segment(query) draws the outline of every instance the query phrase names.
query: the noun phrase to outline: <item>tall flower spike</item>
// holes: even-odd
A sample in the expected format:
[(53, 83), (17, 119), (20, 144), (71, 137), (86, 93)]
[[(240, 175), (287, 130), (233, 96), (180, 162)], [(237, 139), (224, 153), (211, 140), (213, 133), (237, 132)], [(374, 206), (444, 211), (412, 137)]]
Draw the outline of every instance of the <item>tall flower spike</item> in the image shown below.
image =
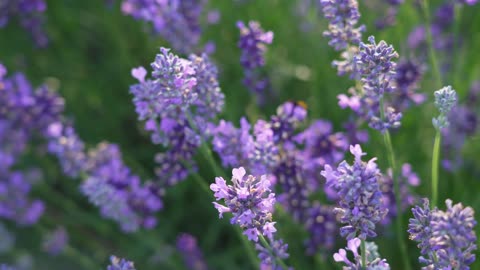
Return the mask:
[(257, 101), (262, 105), (266, 100), (269, 83), (269, 78), (262, 75), (259, 68), (265, 66), (265, 61), (264, 56), (267, 49), (267, 45), (272, 43), (273, 39), (273, 32), (271, 31), (265, 32), (261, 27), (259, 23), (251, 20), (247, 25), (240, 21), (236, 24), (240, 31), (240, 39), (237, 46), (242, 50), (240, 61), (244, 69), (244, 83), (249, 89), (253, 93), (257, 95)]
[(202, 251), (199, 249), (196, 238), (190, 234), (184, 233), (179, 236), (176, 241), (177, 249), (180, 253), (183, 258), (183, 260), (188, 269), (193, 270), (207, 270), (208, 268), (206, 263), (203, 257)]
[[(396, 70), (396, 64), (393, 59), (398, 58), (398, 54), (391, 45), (382, 40), (377, 44), (374, 37), (370, 36), (368, 40), (370, 44), (360, 43), (360, 49), (354, 60), (354, 70), (355, 76), (361, 78), (364, 93), (359, 94), (361, 110), (356, 110), (362, 112), (367, 119), (371, 127), (380, 131), (384, 132), (388, 129), (399, 127), (402, 114), (395, 111), (395, 109), (387, 106), (386, 108), (380, 107), (380, 105), (385, 93), (392, 93), (395, 89), (395, 85), (390, 82), (394, 81)], [(385, 117), (381, 117), (384, 113)]]
[(436, 108), (440, 111), (440, 115), (432, 120), (433, 125), (436, 129), (441, 130), (449, 126), (448, 114), (456, 104), (457, 100), (456, 91), (450, 86), (446, 86), (434, 92), (435, 100), (435, 104)]
[(215, 202), (213, 203), (219, 212), (219, 216), (223, 218), (223, 213), (228, 212), (232, 212), (233, 216), (230, 223), (239, 225), (244, 230), (244, 234), (252, 241), (257, 242), (260, 234), (271, 237), (276, 230), (274, 226), (275, 222), (272, 222), (272, 212), (275, 201), (275, 194), (271, 192), (270, 187), (271, 183), (264, 174), (260, 178), (250, 175), (246, 176), (246, 172), (244, 167), (232, 169), (232, 181), (233, 185), (226, 185), (226, 181), (222, 177), (217, 177), (214, 184), (211, 184), (210, 188), (213, 192), (217, 201), (223, 199), (226, 205), (222, 205)]
[(196, 169), (193, 157), (202, 140), (211, 135), (213, 122), (224, 105), (224, 96), (220, 90), (217, 78), (218, 73), (216, 68), (205, 53), (201, 56), (191, 55), (188, 60), (179, 57), (170, 53), (168, 49), (162, 48), (152, 65), (153, 70), (151, 79), (146, 78), (146, 70), (140, 67), (132, 70), (132, 74), (140, 83), (131, 86), (130, 91), (133, 95), (133, 101), (140, 121), (145, 121), (145, 128), (151, 135), (152, 143), (161, 144), (167, 148), (166, 152), (157, 155), (156, 160), (159, 166), (156, 170), (159, 179), (169, 179), (167, 180), (160, 180), (159, 185), (164, 186), (172, 185), (186, 178), (190, 171)]
[(233, 216), (230, 220), (231, 224), (235, 224), (241, 227), (249, 240), (258, 243), (259, 237), (265, 237), (274, 252), (267, 251), (265, 246), (257, 245), (257, 249), (263, 266), (277, 269), (276, 261), (288, 257), (287, 247), (282, 240), (275, 240), (274, 236), (276, 232), (275, 224), (272, 220), (272, 214), (275, 202), (275, 194), (270, 191), (271, 183), (267, 176), (263, 175), (258, 178), (251, 175), (246, 176), (246, 170), (242, 167), (232, 169), (232, 181), (233, 185), (227, 185), (225, 180), (221, 177), (215, 177), (215, 183), (210, 185), (210, 189), (212, 190), (217, 201), (224, 200), (224, 205), (214, 202), (213, 203), (219, 213), (219, 217), (222, 218), (224, 213), (231, 212)]
[(417, 242), (422, 254), (419, 258), (420, 263), (426, 265), (425, 269), (459, 269), (466, 270), (470, 269), (469, 265), (475, 261), (475, 256), (474, 252), (477, 248), (476, 243), (476, 237), (474, 229), (476, 222), (474, 219), (474, 210), (470, 207), (465, 207), (460, 203), (453, 205), (451, 200), (446, 200), (447, 210), (443, 211), (436, 208), (430, 211), (428, 200), (424, 198), (423, 207), (416, 206), (412, 210), (414, 217), (410, 219), (409, 226), (410, 239)]
[(368, 237), (376, 237), (375, 224), (379, 222), (384, 218), (388, 211), (382, 203), (382, 194), (379, 187), (379, 181), (380, 173), (375, 162), (376, 158), (371, 159), (367, 162), (362, 162), (362, 156), (366, 155), (359, 145), (350, 146), (350, 152), (354, 155), (355, 159), (353, 165), (349, 165), (346, 161), (341, 162), (339, 166), (334, 170), (328, 163), (320, 174), (327, 179), (326, 185), (332, 188), (337, 192), (340, 199), (339, 207), (334, 210), (341, 215), (340, 222), (348, 224), (340, 229), (340, 234), (350, 240), (356, 237), (364, 240)]
[(357, 27), (357, 25), (360, 15), (358, 8), (358, 2), (355, 0), (319, 0), (325, 17), (329, 22), (328, 29), (323, 34), (330, 39), (329, 44), (331, 46), (338, 51), (345, 50), (350, 45), (357, 45), (361, 40), (362, 33), (365, 29), (364, 25)]

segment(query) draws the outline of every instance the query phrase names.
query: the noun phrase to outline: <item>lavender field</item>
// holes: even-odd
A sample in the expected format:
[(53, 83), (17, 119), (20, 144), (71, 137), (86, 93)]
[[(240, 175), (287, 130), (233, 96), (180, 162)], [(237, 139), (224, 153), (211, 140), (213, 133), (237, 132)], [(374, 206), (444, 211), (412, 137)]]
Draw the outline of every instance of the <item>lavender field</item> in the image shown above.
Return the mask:
[(480, 262), (476, 262), (480, 213), (480, 108), (480, 3), (476, 0), (53, 0), (0, 0), (0, 270), (100, 269), (115, 270), (303, 270), (326, 269), (363, 270), (457, 270), (480, 269)]

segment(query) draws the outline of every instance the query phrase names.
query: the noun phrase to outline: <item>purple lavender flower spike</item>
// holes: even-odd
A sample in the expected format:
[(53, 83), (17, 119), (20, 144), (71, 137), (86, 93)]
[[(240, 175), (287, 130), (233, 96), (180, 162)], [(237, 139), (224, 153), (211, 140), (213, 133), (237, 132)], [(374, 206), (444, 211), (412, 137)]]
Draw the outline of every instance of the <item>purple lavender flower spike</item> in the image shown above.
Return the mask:
[(266, 32), (263, 30), (258, 22), (251, 21), (246, 25), (240, 21), (236, 23), (240, 31), (240, 39), (237, 46), (242, 50), (240, 61), (244, 69), (244, 83), (252, 93), (256, 94), (258, 99), (257, 101), (262, 105), (266, 100), (269, 83), (269, 79), (261, 74), (259, 69), (265, 65), (265, 60), (264, 56), (267, 49), (267, 45), (272, 43), (273, 39), (273, 32), (271, 31)]
[(48, 38), (43, 28), (45, 20), (43, 13), (46, 11), (47, 7), (45, 0), (7, 0), (0, 3), (0, 28), (5, 27), (11, 19), (13, 17), (18, 17), (22, 27), (29, 32), (38, 47), (45, 47), (48, 43)]
[(470, 207), (465, 207), (460, 203), (453, 205), (451, 200), (446, 200), (447, 210), (443, 211), (436, 208), (430, 210), (428, 200), (424, 198), (423, 208), (417, 206), (412, 209), (414, 217), (410, 219), (409, 227), (410, 239), (418, 242), (418, 246), (421, 250), (420, 263), (424, 264), (426, 269), (461, 269), (466, 270), (470, 269), (469, 265), (475, 261), (475, 255), (471, 254), (477, 249), (476, 242), (476, 237), (474, 229), (476, 222), (474, 219), (474, 210)]
[(110, 258), (110, 265), (107, 266), (107, 270), (136, 270), (133, 262), (127, 260), (122, 258), (118, 258), (118, 257), (112, 255)]
[(366, 30), (364, 25), (357, 27), (357, 25), (360, 15), (358, 8), (358, 2), (355, 0), (321, 0), (320, 2), (325, 18), (329, 21), (328, 30), (324, 32), (324, 35), (330, 39), (329, 43), (335, 50), (340, 51), (345, 50), (350, 45), (358, 45), (361, 40), (362, 32)]
[[(354, 238), (349, 240), (347, 244), (347, 249), (340, 249), (339, 252), (334, 254), (333, 257), (336, 262), (342, 262), (347, 265), (342, 268), (345, 270), (390, 270), (390, 266), (385, 259), (381, 259), (378, 253), (378, 248), (375, 243), (371, 242), (366, 242), (366, 265), (362, 265), (362, 256), (359, 252), (359, 248), (362, 241), (358, 238)], [(347, 256), (347, 250), (351, 251), (354, 257), (353, 263)]]
[(0, 264), (0, 270), (16, 270), (15, 268), (9, 265), (5, 264)]
[(63, 252), (63, 251), (68, 243), (68, 235), (66, 229), (63, 227), (58, 227), (53, 231), (46, 235), (46, 236), (43, 243), (43, 250), (50, 254), (54, 256), (58, 255)]
[(340, 229), (340, 234), (350, 240), (356, 237), (364, 240), (368, 237), (376, 237), (375, 224), (379, 222), (384, 218), (388, 211), (384, 206), (382, 202), (382, 194), (379, 187), (379, 181), (380, 173), (375, 162), (376, 158), (371, 159), (367, 162), (362, 162), (362, 156), (366, 155), (359, 145), (350, 146), (350, 152), (354, 155), (355, 159), (353, 166), (344, 161), (334, 170), (328, 163), (320, 174), (327, 179), (326, 185), (334, 189), (338, 194), (340, 198), (339, 205), (335, 210), (340, 216), (340, 222), (348, 224)]
[[(354, 63), (354, 72), (361, 80), (363, 87), (364, 93), (359, 95), (361, 112), (369, 122), (370, 127), (378, 130), (384, 132), (389, 129), (399, 127), (402, 115), (400, 112), (396, 112), (394, 108), (387, 106), (386, 108), (380, 107), (380, 105), (385, 93), (392, 93), (395, 89), (395, 85), (390, 82), (394, 80), (396, 72), (396, 64), (393, 60), (398, 57), (398, 54), (391, 45), (389, 45), (383, 40), (376, 44), (374, 36), (369, 36), (369, 44), (364, 43), (360, 43), (360, 52), (355, 56)], [(385, 114), (385, 119), (380, 115)], [(379, 111), (384, 109), (384, 113)]]
[(265, 175), (258, 178), (251, 175), (246, 176), (246, 172), (244, 167), (232, 169), (232, 181), (233, 185), (226, 185), (226, 181), (222, 177), (217, 177), (214, 184), (211, 184), (210, 189), (215, 192), (215, 197), (217, 201), (223, 199), (225, 202), (225, 206), (214, 202), (215, 207), (219, 210), (220, 218), (224, 212), (232, 212), (233, 216), (230, 223), (239, 225), (244, 230), (244, 234), (252, 241), (257, 242), (260, 234), (268, 236), (274, 228), (274, 223), (271, 216), (275, 200), (275, 194), (271, 192), (270, 187), (271, 183)]
[(356, 70), (354, 70), (362, 76), (361, 80), (364, 85), (364, 89), (367, 95), (380, 97), (385, 93), (391, 93), (395, 89), (394, 86), (389, 84), (389, 79), (395, 74), (396, 64), (393, 60), (398, 57), (398, 54), (391, 45), (389, 45), (383, 40), (376, 44), (374, 36), (370, 36), (368, 40), (370, 44), (360, 43), (360, 53), (355, 57)]
[(217, 78), (218, 72), (216, 68), (210, 61), (206, 53), (201, 56), (191, 55), (188, 60), (179, 57), (170, 53), (168, 49), (161, 48), (161, 54), (158, 54), (153, 65), (152, 79), (146, 79), (146, 70), (140, 67), (132, 70), (132, 74), (140, 83), (131, 86), (130, 91), (134, 96), (133, 100), (139, 119), (145, 122), (145, 129), (151, 133), (152, 143), (161, 144), (167, 148), (166, 152), (157, 155), (156, 160), (159, 164), (156, 172), (160, 179), (169, 179), (160, 181), (160, 186), (172, 185), (186, 178), (190, 171), (196, 171), (193, 156), (203, 140), (210, 136), (212, 132), (212, 123), (224, 105), (224, 95), (220, 90)]
[(181, 255), (187, 268), (191, 270), (207, 270), (208, 267), (203, 257), (203, 255), (197, 244), (197, 239), (193, 236), (187, 233), (183, 233), (178, 237), (176, 242), (177, 248)]

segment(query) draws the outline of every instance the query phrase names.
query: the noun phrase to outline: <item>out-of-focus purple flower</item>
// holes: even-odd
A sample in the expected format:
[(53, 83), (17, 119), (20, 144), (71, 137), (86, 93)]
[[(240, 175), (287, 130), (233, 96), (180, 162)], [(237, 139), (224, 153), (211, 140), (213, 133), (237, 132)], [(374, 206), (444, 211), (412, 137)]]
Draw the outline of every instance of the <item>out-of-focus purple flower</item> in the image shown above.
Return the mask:
[(233, 167), (246, 162), (246, 158), (248, 151), (253, 151), (253, 139), (250, 135), (250, 125), (246, 119), (242, 118), (240, 121), (240, 128), (236, 128), (232, 123), (221, 119), (220, 121), (213, 131), (214, 136), (212, 142), (214, 151), (218, 153), (224, 167)]
[(0, 239), (2, 239), (2, 241), (0, 241), (0, 254), (2, 254), (2, 255), (11, 251), (15, 243), (15, 236), (5, 227), (3, 223), (0, 223)]
[(210, 10), (207, 14), (207, 22), (210, 24), (215, 24), (219, 23), (221, 16), (221, 15), (219, 10)]
[(455, 1), (462, 4), (473, 5), (477, 4), (478, 0), (457, 0)]
[(308, 238), (305, 242), (306, 247), (306, 251), (308, 255), (312, 256), (318, 253), (318, 251), (330, 251), (334, 246), (336, 238), (336, 235), (338, 235), (338, 227), (336, 218), (336, 214), (334, 212), (334, 207), (326, 205), (322, 205), (317, 202), (310, 208), (307, 213), (307, 217), (305, 223), (305, 228), (309, 234)]
[(20, 24), (25, 30), (29, 31), (37, 46), (44, 47), (48, 44), (48, 38), (43, 28), (45, 19), (43, 14), (47, 8), (47, 3), (43, 0), (8, 0), (0, 2), (0, 28), (4, 28), (13, 17), (18, 17)]
[(124, 231), (129, 232), (136, 231), (139, 227), (152, 228), (156, 223), (155, 213), (164, 206), (158, 194), (147, 185), (142, 185), (138, 176), (132, 174), (129, 168), (125, 166), (122, 160), (120, 151), (116, 145), (101, 143), (93, 150), (89, 152), (89, 167), (87, 172), (88, 178), (82, 183), (81, 190), (89, 199), (94, 204), (99, 207), (102, 215), (118, 222)]
[(250, 171), (255, 174), (270, 174), (274, 167), (278, 165), (279, 160), (278, 147), (275, 143), (274, 138), (274, 133), (270, 124), (263, 120), (258, 120), (255, 124), (253, 134), (250, 134), (250, 126), (246, 119), (242, 118), (240, 129), (235, 128), (231, 123), (223, 121), (214, 129), (214, 134), (213, 145), (214, 149), (220, 156), (224, 166), (236, 166), (243, 165), (247, 166)]
[(6, 264), (0, 264), (0, 270), (16, 270), (15, 268)]
[(133, 102), (140, 120), (145, 121), (145, 129), (151, 133), (152, 142), (156, 144), (160, 143), (167, 148), (166, 152), (157, 155), (156, 160), (159, 164), (156, 172), (160, 179), (167, 179), (167, 181), (161, 181), (160, 185), (172, 185), (186, 178), (190, 170), (195, 170), (193, 156), (200, 145), (203, 138), (211, 134), (211, 124), (224, 105), (224, 96), (219, 87), (216, 67), (211, 63), (206, 54), (201, 56), (191, 55), (189, 59), (184, 59), (170, 53), (168, 49), (162, 48), (152, 65), (152, 79), (145, 79), (146, 71), (142, 68), (132, 69), (132, 75), (139, 80), (139, 84), (131, 85), (130, 92), (134, 95)]
[[(409, 190), (413, 187), (417, 187), (420, 183), (420, 180), (417, 174), (413, 172), (410, 164), (406, 163), (404, 165), (403, 163), (400, 177), (397, 177), (396, 181), (399, 181), (399, 190), (401, 201), (400, 210), (405, 211), (409, 207), (413, 205), (418, 201), (418, 197), (413, 193)], [(396, 205), (394, 189), (394, 185), (392, 177), (392, 171), (390, 168), (380, 179), (380, 188), (382, 192), (383, 196), (382, 201), (385, 206), (388, 210), (386, 217), (382, 220), (382, 224), (389, 224), (397, 215), (397, 209)]]
[(50, 254), (54, 256), (58, 255), (63, 252), (65, 248), (68, 243), (68, 234), (65, 228), (63, 227), (58, 227), (53, 231), (47, 234), (45, 237), (43, 244), (43, 250)]
[[(358, 238), (354, 238), (349, 240), (347, 244), (347, 249), (340, 249), (340, 250), (332, 256), (336, 262), (342, 262), (347, 265), (342, 268), (345, 270), (390, 270), (390, 267), (386, 260), (379, 257), (378, 251), (378, 247), (373, 243), (366, 243), (366, 265), (362, 265), (362, 256), (359, 252), (359, 248), (362, 241)], [(354, 258), (353, 263), (347, 256), (347, 250), (352, 251)]]
[(193, 236), (189, 234), (183, 233), (178, 237), (176, 242), (177, 248), (180, 253), (187, 268), (191, 270), (207, 270), (208, 268), (206, 263), (203, 257), (203, 255), (197, 244), (197, 239)]
[(466, 103), (454, 107), (448, 115), (448, 121), (450, 124), (450, 128), (442, 130), (442, 143), (444, 158), (442, 161), (442, 165), (448, 170), (453, 171), (459, 168), (463, 160), (461, 153), (464, 145), (467, 139), (476, 134), (478, 123), (478, 118), (476, 110), (478, 99), (478, 89), (480, 89), (474, 81), (467, 97)]
[(398, 8), (393, 6), (389, 6), (385, 12), (387, 14), (376, 20), (375, 23), (376, 28), (380, 30), (387, 28), (396, 24), (396, 19), (398, 12)]
[(53, 122), (48, 128), (47, 135), (48, 133), (48, 148), (49, 152), (57, 156), (64, 173), (70, 177), (77, 177), (86, 170), (87, 162), (87, 157), (85, 153), (85, 147), (83, 141), (79, 138), (72, 126), (65, 126), (59, 122)]
[(277, 108), (276, 114), (271, 117), (270, 124), (273, 131), (274, 141), (276, 143), (283, 143), (292, 141), (294, 134), (295, 129), (304, 121), (307, 115), (306, 105), (301, 102), (285, 102)]
[(451, 24), (452, 24), (454, 17), (454, 4), (449, 2), (446, 2), (438, 7), (435, 13), (434, 19), (434, 23), (442, 27), (447, 27)]
[(43, 213), (45, 208), (43, 202), (39, 200), (32, 200), (28, 197), (32, 187), (31, 180), (28, 175), (21, 172), (11, 171), (13, 172), (5, 171), (1, 172), (3, 180), (0, 183), (0, 217), (11, 220), (21, 225), (31, 225), (36, 223)]
[(441, 130), (449, 126), (448, 115), (455, 106), (457, 102), (457, 98), (456, 91), (450, 86), (446, 86), (434, 92), (435, 100), (435, 107), (439, 110), (440, 114), (439, 116), (432, 119), (433, 124), (436, 129)]
[(133, 262), (127, 260), (122, 258), (118, 258), (118, 257), (112, 255), (110, 258), (110, 265), (107, 266), (107, 270), (136, 270)]
[(369, 138), (368, 131), (360, 129), (360, 124), (358, 120), (348, 119), (350, 120), (346, 121), (343, 125), (344, 130), (345, 128), (345, 134), (347, 138), (347, 141), (351, 144), (362, 144), (367, 142)]
[(242, 50), (240, 61), (244, 69), (244, 76), (243, 83), (248, 87), (251, 92), (255, 94), (260, 104), (262, 104), (266, 101), (269, 82), (269, 78), (261, 74), (260, 68), (265, 65), (265, 53), (267, 49), (267, 45), (272, 43), (273, 39), (273, 32), (269, 31), (265, 32), (261, 27), (259, 23), (251, 20), (247, 25), (240, 21), (236, 23), (240, 31), (240, 39), (237, 46)]
[(257, 177), (250, 175), (246, 176), (246, 172), (244, 167), (232, 169), (232, 181), (233, 185), (227, 185), (225, 180), (221, 177), (216, 177), (214, 184), (211, 184), (210, 188), (214, 193), (216, 200), (224, 200), (225, 206), (214, 202), (215, 207), (219, 212), (220, 219), (225, 212), (232, 212), (233, 216), (230, 223), (239, 225), (244, 230), (244, 234), (252, 241), (257, 242), (260, 234), (271, 238), (276, 230), (274, 226), (275, 222), (272, 222), (272, 213), (275, 202), (275, 194), (271, 192), (270, 188), (271, 184), (266, 176)]
[(334, 170), (328, 163), (320, 174), (327, 179), (326, 185), (334, 189), (340, 198), (339, 203), (339, 207), (334, 210), (341, 215), (340, 222), (348, 224), (340, 229), (340, 234), (350, 240), (356, 237), (363, 239), (376, 236), (375, 229), (375, 224), (379, 222), (384, 218), (388, 211), (383, 204), (382, 197), (378, 180), (381, 175), (375, 162), (376, 158), (371, 159), (367, 162), (362, 162), (362, 156), (367, 153), (364, 153), (359, 145), (351, 145), (350, 152), (356, 157), (353, 166), (344, 161)]
[(152, 0), (123, 0), (121, 7), (123, 13), (129, 15), (138, 20), (142, 20), (152, 24), (154, 32), (162, 37), (170, 43), (172, 47), (176, 50), (186, 54), (194, 52), (199, 42), (201, 34), (200, 19), (206, 0), (164, 0), (160, 1)]
[(447, 210), (443, 211), (436, 208), (430, 211), (428, 200), (424, 198), (423, 207), (416, 206), (412, 210), (414, 217), (410, 219), (409, 227), (410, 239), (417, 242), (422, 254), (419, 258), (420, 263), (426, 265), (426, 269), (462, 269), (466, 270), (470, 269), (469, 265), (475, 261), (475, 257), (474, 252), (477, 248), (476, 243), (476, 237), (474, 229), (476, 222), (474, 219), (474, 210), (470, 207), (465, 207), (460, 203), (453, 205), (451, 200), (446, 200)]
[(424, 71), (422, 66), (416, 61), (411, 59), (404, 59), (399, 62), (396, 68), (395, 83), (396, 81), (396, 90), (393, 94), (392, 100), (391, 102), (393, 107), (398, 111), (403, 111), (412, 106), (422, 104), (426, 100), (426, 96), (427, 95), (415, 92), (418, 88), (418, 83), (421, 79)]
[(329, 121), (323, 120), (317, 120), (296, 137), (296, 141), (305, 143), (305, 147), (302, 153), (306, 163), (304, 166), (307, 170), (313, 171), (317, 171), (327, 164), (334, 166), (343, 159), (346, 150), (348, 149), (349, 143), (345, 135), (340, 132), (334, 133), (332, 125)]
[(315, 189), (309, 188), (310, 184), (307, 180), (301, 164), (301, 159), (297, 154), (297, 152), (289, 153), (291, 152), (286, 152), (279, 163), (276, 167), (273, 172), (279, 185), (281, 186), (283, 192), (278, 195), (278, 201), (293, 218), (296, 222), (304, 222), (307, 217), (307, 213), (310, 203), (308, 197), (313, 191)]
[(323, 34), (330, 39), (329, 43), (335, 50), (340, 51), (345, 50), (350, 45), (358, 45), (361, 40), (362, 32), (365, 31), (365, 26), (357, 26), (360, 15), (358, 8), (358, 2), (355, 0), (321, 0), (320, 4), (325, 17), (329, 22), (328, 29)]
[(278, 164), (279, 158), (278, 152), (279, 150), (277, 146), (274, 141), (274, 133), (270, 126), (267, 122), (262, 120), (258, 120), (255, 124), (254, 129), (254, 149), (247, 154), (248, 158), (251, 163), (249, 168), (256, 174), (268, 174), (271, 168), (274, 168)]

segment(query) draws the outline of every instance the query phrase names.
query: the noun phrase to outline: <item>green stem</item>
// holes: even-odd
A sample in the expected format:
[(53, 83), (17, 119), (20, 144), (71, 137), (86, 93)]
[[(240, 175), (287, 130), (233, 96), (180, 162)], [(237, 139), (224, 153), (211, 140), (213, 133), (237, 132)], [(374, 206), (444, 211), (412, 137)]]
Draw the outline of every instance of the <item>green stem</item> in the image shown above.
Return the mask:
[(433, 38), (431, 28), (431, 23), (429, 7), (428, 0), (422, 0), (422, 7), (424, 15), (426, 35), (426, 39), (428, 48), (429, 56), (431, 63), (433, 71), (433, 75), (435, 80), (436, 88), (439, 89), (442, 85), (442, 79), (439, 67), (437, 61), (435, 50), (433, 46)]
[(288, 270), (289, 268), (285, 263), (284, 261), (279, 258), (279, 257), (274, 254), (273, 249), (268, 242), (264, 237), (264, 236), (260, 234), (259, 237), (260, 241), (262, 244), (269, 252), (275, 259), (278, 265), (282, 267), (282, 269)]
[(438, 199), (438, 169), (439, 165), (440, 149), (441, 137), (441, 133), (438, 129), (435, 136), (435, 137), (433, 149), (432, 160), (432, 169), (431, 173), (432, 179), (431, 178), (432, 184), (432, 200), (431, 207), (433, 208), (437, 205)]
[[(396, 231), (400, 248), (402, 258), (404, 266), (406, 270), (410, 270), (411, 268), (408, 257), (407, 248), (405, 241), (405, 236), (404, 231), (402, 228), (402, 223), (401, 214), (402, 210), (401, 207), (402, 199), (400, 194), (399, 179), (395, 176), (397, 176), (397, 170), (394, 150), (393, 149), (393, 145), (391, 141), (391, 137), (388, 128), (383, 134), (383, 138), (384, 142), (387, 152), (387, 156), (390, 168), (392, 169), (392, 179), (394, 191), (395, 198), (395, 202), (397, 214), (395, 221)], [(380, 101), (380, 109), (382, 121), (384, 118), (384, 103), (383, 98)]]
[(361, 240), (361, 256), (362, 266), (361, 264), (363, 270), (367, 269), (366, 260), (366, 247), (365, 240)]

